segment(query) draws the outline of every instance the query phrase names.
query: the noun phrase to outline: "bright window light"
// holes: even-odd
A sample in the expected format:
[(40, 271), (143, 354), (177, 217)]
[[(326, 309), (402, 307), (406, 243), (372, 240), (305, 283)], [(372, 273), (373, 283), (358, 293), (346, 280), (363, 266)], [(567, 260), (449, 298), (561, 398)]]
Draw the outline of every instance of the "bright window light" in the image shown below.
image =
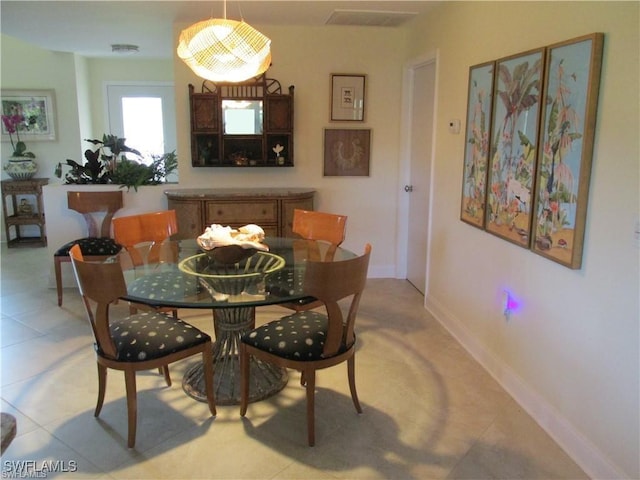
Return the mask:
[(122, 97), (122, 107), (124, 138), (126, 139), (126, 145), (139, 151), (144, 156), (146, 161), (151, 162), (151, 155), (161, 156), (164, 152), (163, 118), (162, 113), (162, 99), (158, 97)]

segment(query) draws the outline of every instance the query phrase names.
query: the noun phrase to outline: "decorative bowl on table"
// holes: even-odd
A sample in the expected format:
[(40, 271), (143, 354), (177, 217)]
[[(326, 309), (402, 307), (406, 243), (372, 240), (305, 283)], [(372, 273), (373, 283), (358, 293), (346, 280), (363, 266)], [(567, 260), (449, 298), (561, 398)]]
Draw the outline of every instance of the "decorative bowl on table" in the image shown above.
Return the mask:
[(235, 229), (214, 224), (204, 230), (206, 231), (195, 240), (202, 250), (206, 252), (208, 256), (220, 264), (231, 265), (239, 262), (253, 255), (258, 251), (268, 251), (269, 247), (261, 242), (264, 240), (264, 232), (262, 228), (256, 225), (251, 224)]
[[(179, 262), (179, 268), (183, 273), (197, 278), (201, 284), (205, 286), (211, 294), (239, 295), (243, 293), (257, 293), (258, 285), (265, 276), (281, 269), (285, 266), (285, 260), (280, 256), (266, 251), (258, 251), (234, 263), (220, 263), (207, 252), (191, 256)], [(223, 249), (227, 247), (218, 247)]]

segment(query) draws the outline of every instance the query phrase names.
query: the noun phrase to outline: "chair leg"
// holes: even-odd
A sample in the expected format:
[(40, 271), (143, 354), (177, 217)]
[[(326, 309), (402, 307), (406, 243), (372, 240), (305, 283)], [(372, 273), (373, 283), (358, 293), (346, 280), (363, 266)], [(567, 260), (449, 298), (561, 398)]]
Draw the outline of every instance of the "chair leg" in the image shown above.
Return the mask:
[(205, 381), (205, 387), (208, 405), (212, 416), (216, 416), (217, 412), (216, 411), (214, 391), (214, 381), (213, 354), (212, 345), (208, 342), (203, 351), (203, 361)]
[(245, 344), (241, 342), (239, 351), (240, 361), (240, 391), (241, 395), (240, 404), (240, 415), (245, 416), (247, 410), (249, 393), (249, 384), (250, 368), (249, 356)]
[(310, 447), (315, 445), (315, 421), (314, 417), (315, 403), (315, 386), (316, 374), (315, 370), (310, 370), (304, 374), (306, 382), (307, 415), (308, 442)]
[(159, 368), (160, 373), (164, 375), (165, 380), (167, 384), (167, 386), (171, 386), (172, 384), (168, 364), (164, 366)]
[(134, 448), (136, 436), (137, 416), (136, 379), (134, 370), (124, 370), (125, 378), (125, 382), (127, 402), (128, 426), (128, 437), (127, 446), (130, 448)]
[(355, 382), (355, 355), (347, 359), (349, 385), (352, 399), (357, 412), (361, 414), (362, 410), (357, 394)]
[(103, 404), (105, 396), (106, 387), (107, 371), (107, 367), (104, 366), (98, 363), (97, 365), (98, 373), (98, 388), (99, 386), (98, 394), (98, 398), (94, 414), (95, 417), (98, 417), (101, 411)]
[(62, 288), (61, 265), (62, 257), (54, 257), (54, 265), (56, 284), (57, 294), (58, 306), (62, 306), (62, 297), (63, 295)]

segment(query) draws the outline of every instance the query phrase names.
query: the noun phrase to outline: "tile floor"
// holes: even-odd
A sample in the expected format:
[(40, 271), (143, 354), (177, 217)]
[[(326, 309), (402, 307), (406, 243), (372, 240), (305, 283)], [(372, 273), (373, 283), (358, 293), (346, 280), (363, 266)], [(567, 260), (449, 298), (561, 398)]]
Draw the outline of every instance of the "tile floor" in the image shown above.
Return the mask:
[[(292, 371), (288, 386), (276, 396), (250, 405), (246, 419), (241, 419), (237, 406), (219, 406), (217, 418), (211, 418), (205, 405), (184, 395), (180, 381), (183, 371), (197, 359), (186, 360), (172, 367), (173, 387), (167, 387), (156, 371), (138, 374), (138, 428), (136, 449), (126, 449), (126, 411), (123, 375), (110, 371), (105, 402), (100, 418), (92, 417), (98, 386), (91, 335), (77, 291), (66, 289), (63, 307), (57, 308), (55, 290), (48, 288), (48, 259), (44, 248), (8, 249), (1, 245), (1, 410), (16, 415), (19, 433), (2, 457), (3, 478), (16, 476), (17, 460), (34, 461), (39, 474), (50, 464), (69, 472), (48, 472), (47, 478), (150, 479), (513, 479), (582, 479), (586, 475), (422, 307), (423, 297), (404, 280), (370, 279), (360, 310), (356, 379), (364, 414), (357, 415), (350, 399), (344, 365), (318, 373), (316, 408), (316, 447), (306, 447), (305, 398), (296, 373)], [(212, 333), (210, 311), (181, 310), (181, 317)], [(278, 306), (259, 309), (258, 322), (281, 315), (285, 311)], [(118, 314), (125, 312), (124, 304), (116, 308)]]

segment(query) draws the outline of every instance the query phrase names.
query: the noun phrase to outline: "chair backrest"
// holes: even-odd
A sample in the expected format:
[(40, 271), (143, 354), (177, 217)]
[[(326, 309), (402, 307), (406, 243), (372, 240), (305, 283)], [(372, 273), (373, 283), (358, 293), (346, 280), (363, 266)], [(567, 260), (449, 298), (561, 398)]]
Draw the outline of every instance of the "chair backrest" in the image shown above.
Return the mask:
[(346, 226), (347, 216), (322, 212), (298, 209), (294, 209), (292, 231), (296, 234), (305, 239), (314, 240), (322, 240), (338, 246), (344, 241), (346, 233)]
[[(83, 215), (86, 223), (88, 232), (87, 236), (93, 238), (110, 238), (111, 222), (114, 214), (123, 207), (123, 194), (121, 190), (117, 191), (68, 191), (67, 196), (68, 208), (76, 211)], [(96, 219), (97, 214), (104, 214), (99, 228)]]
[[(309, 261), (306, 266), (304, 284), (304, 292), (324, 303), (329, 321), (328, 331), (323, 353), (329, 356), (335, 354), (342, 344), (349, 346), (355, 341), (354, 326), (360, 299), (366, 283), (371, 248), (371, 244), (366, 244), (364, 254), (356, 258), (333, 262), (321, 262)], [(346, 319), (339, 302), (347, 297), (351, 297)]]
[(113, 219), (114, 240), (127, 250), (132, 261), (133, 265), (142, 265), (145, 261), (142, 256), (141, 251), (134, 247), (142, 243), (150, 243), (146, 258), (146, 262), (151, 263), (155, 262), (159, 260), (161, 244), (172, 236), (178, 232), (177, 219), (175, 209), (128, 216), (118, 217)]
[[(126, 285), (121, 267), (118, 262), (111, 262), (105, 263), (84, 261), (79, 245), (74, 245), (69, 252), (79, 289), (86, 307), (88, 316), (99, 352), (107, 357), (116, 358), (116, 349), (109, 330), (109, 305), (127, 293)], [(90, 301), (95, 302), (95, 311), (92, 311)]]

